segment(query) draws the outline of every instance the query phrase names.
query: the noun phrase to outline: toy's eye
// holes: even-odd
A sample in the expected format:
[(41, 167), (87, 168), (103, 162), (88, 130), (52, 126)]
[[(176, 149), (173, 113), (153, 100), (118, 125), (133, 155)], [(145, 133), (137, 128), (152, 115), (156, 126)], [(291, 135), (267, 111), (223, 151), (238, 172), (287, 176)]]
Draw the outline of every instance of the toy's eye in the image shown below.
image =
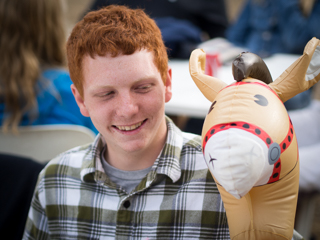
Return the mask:
[(214, 106), (216, 103), (216, 101), (214, 101), (211, 106), (208, 112), (208, 114), (213, 110)]
[(268, 101), (267, 98), (262, 95), (258, 94), (254, 96), (256, 99), (257, 100), (254, 100), (257, 104), (262, 106), (266, 106), (268, 105)]

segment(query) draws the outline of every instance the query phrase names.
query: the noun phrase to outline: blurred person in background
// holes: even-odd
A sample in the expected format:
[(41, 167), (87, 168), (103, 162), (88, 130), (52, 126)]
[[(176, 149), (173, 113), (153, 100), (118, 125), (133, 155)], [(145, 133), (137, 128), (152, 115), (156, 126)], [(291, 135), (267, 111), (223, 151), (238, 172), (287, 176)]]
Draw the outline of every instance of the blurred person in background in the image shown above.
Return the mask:
[(65, 45), (66, 39), (64, 27), (63, 9), (60, 0), (0, 0), (0, 52), (1, 56), (0, 67), (0, 123), (3, 131), (17, 131), (18, 126), (52, 124), (73, 124), (86, 126), (95, 132), (97, 132), (90, 119), (82, 116), (72, 94), (70, 87), (72, 83), (68, 73), (65, 69)]
[[(313, 37), (320, 38), (320, 30), (319, 26), (320, 20), (320, 0), (281, 0), (277, 1), (269, 0), (247, 0), (238, 18), (227, 30), (226, 35), (228, 40), (237, 46), (244, 47), (263, 58), (267, 57), (277, 53), (302, 54), (306, 43)], [(311, 101), (311, 96), (312, 88), (285, 102), (285, 107), (289, 110), (301, 109), (309, 105)]]
[(313, 37), (320, 38), (320, 28), (318, 27), (320, 20), (320, 1), (316, 0), (281, 0), (277, 1), (269, 0), (247, 0), (238, 18), (228, 29), (226, 35), (229, 41), (239, 46), (244, 47), (263, 58), (278, 53), (302, 54), (306, 43)]

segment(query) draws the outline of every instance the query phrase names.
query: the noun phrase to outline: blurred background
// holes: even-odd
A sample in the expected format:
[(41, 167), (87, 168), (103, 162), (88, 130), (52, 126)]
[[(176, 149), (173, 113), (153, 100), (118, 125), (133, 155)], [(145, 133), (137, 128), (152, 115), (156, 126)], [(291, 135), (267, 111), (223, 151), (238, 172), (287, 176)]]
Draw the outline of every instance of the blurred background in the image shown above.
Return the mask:
[[(66, 16), (67, 26), (68, 32), (70, 32), (74, 24), (78, 21), (80, 16), (88, 9), (93, 2), (93, 0), (63, 0), (66, 2), (67, 12)], [(226, 5), (227, 9), (227, 13), (230, 21), (232, 22), (235, 20), (239, 13), (244, 2), (244, 0), (225, 0)]]

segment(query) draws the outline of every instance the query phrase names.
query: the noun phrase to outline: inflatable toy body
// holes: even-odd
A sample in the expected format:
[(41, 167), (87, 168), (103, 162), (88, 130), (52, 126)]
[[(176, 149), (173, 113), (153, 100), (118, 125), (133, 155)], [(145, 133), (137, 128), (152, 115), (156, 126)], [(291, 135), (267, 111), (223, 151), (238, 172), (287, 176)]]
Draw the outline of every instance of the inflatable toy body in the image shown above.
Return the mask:
[(265, 63), (257, 56), (251, 53), (242, 53), (233, 63), (233, 74), (237, 82), (228, 86), (221, 80), (204, 74), (205, 54), (201, 49), (194, 50), (190, 58), (190, 73), (197, 86), (212, 104), (204, 122), (202, 133), (202, 141), (203, 153), (209, 169), (216, 182), (224, 203), (228, 219), (231, 239), (291, 239), (293, 234), (295, 214), (299, 184), (299, 162), (297, 142), (293, 127), (283, 103), (290, 98), (314, 85), (320, 78), (320, 41), (314, 37), (306, 46), (304, 54), (294, 63), (277, 79), (273, 82)]

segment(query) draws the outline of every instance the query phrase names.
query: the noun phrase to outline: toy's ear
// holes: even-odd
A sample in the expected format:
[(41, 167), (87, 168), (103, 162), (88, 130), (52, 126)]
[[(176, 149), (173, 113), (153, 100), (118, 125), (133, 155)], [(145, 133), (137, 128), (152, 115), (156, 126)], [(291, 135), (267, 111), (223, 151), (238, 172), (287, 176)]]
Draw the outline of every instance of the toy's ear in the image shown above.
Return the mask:
[(302, 92), (307, 90), (320, 80), (320, 40), (314, 37), (309, 41), (305, 47), (303, 54), (273, 82), (268, 85), (278, 94), (283, 103), (298, 94)]
[(192, 78), (195, 83), (204, 96), (212, 103), (218, 93), (221, 89), (227, 86), (227, 84), (221, 80), (217, 78), (209, 76), (205, 74), (204, 75), (205, 67), (206, 55), (204, 51), (201, 49), (195, 49), (191, 54), (189, 62), (189, 71)]
[(242, 52), (242, 53), (238, 55), (232, 63), (232, 72), (235, 80), (239, 82), (240, 81), (249, 77), (257, 79), (264, 82), (264, 83), (268, 84), (272, 82), (272, 78), (268, 68), (262, 58), (255, 54), (250, 52)]

